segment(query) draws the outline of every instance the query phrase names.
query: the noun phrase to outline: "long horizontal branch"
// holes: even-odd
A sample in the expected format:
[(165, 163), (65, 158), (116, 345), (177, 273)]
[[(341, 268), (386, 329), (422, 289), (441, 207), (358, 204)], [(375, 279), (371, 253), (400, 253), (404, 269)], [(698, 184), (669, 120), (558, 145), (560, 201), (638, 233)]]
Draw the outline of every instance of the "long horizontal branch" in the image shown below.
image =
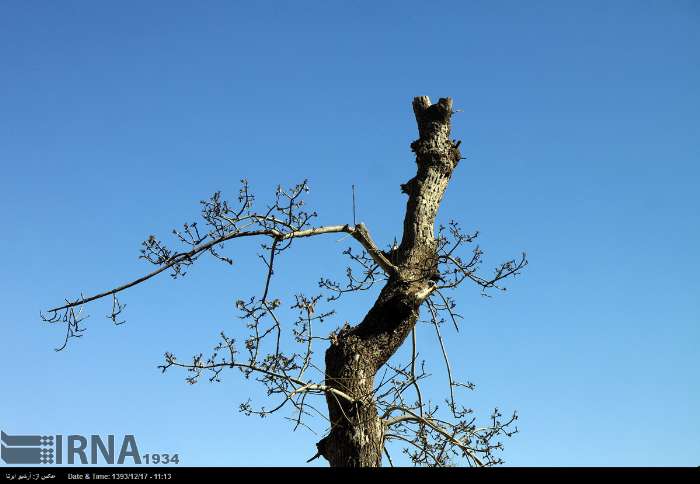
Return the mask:
[(355, 226), (339, 225), (325, 226), (289, 232), (281, 232), (275, 229), (270, 229), (241, 232), (232, 232), (196, 246), (189, 252), (175, 254), (157, 269), (139, 278), (107, 291), (85, 298), (70, 302), (62, 306), (49, 309), (49, 313), (83, 305), (92, 301), (113, 295), (139, 284), (184, 261), (191, 260), (200, 254), (209, 250), (216, 245), (235, 238), (255, 236), (268, 236), (279, 241), (297, 238), (302, 238), (331, 233), (348, 233), (360, 243), (376, 263), (389, 275), (395, 273), (397, 269), (384, 255), (374, 242), (364, 224), (361, 223)]
[(285, 375), (281, 375), (259, 367), (242, 363), (229, 362), (208, 364), (192, 364), (194, 365), (180, 363), (171, 358), (166, 363), (165, 368), (172, 366), (188, 369), (207, 370), (212, 370), (218, 368), (237, 368), (246, 369), (257, 372), (279, 379), (285, 380), (300, 386), (291, 392), (287, 397), (288, 400), (295, 394), (314, 391), (318, 391), (324, 393), (331, 393), (344, 399), (351, 403), (356, 402), (353, 398), (344, 392), (321, 384), (311, 383), (305, 382), (299, 379)]

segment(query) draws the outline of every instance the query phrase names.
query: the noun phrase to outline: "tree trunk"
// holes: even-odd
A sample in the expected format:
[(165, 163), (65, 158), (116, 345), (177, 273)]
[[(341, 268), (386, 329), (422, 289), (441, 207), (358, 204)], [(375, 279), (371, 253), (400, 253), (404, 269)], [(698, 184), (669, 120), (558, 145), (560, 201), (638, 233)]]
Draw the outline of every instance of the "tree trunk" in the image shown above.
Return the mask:
[(384, 425), (377, 412), (373, 393), (375, 374), (399, 348), (413, 328), (418, 318), (420, 306), (432, 289), (437, 272), (436, 242), (434, 236), (435, 216), (453, 171), (461, 157), (457, 144), (450, 139), (452, 101), (448, 98), (431, 105), (429, 97), (417, 97), (412, 101), (420, 138), (411, 144), (418, 166), (416, 176), (400, 187), (408, 196), (402, 242), (396, 251), (387, 255), (399, 270), (389, 278), (375, 303), (359, 325), (352, 327), (347, 326), (334, 335), (325, 356), (326, 370), (326, 385), (342, 391), (354, 399), (352, 403), (341, 399), (332, 393), (326, 393), (331, 428), (330, 433), (317, 444), (319, 452), (333, 466), (356, 467), (376, 467), (381, 465), (384, 437)]

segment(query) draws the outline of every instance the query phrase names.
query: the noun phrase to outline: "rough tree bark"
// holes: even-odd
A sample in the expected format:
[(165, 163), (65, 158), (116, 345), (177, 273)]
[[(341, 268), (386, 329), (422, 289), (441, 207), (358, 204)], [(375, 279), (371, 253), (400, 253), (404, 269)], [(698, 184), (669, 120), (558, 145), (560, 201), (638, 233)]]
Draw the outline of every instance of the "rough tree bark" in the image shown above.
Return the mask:
[(416, 156), (417, 175), (400, 187), (408, 196), (401, 245), (392, 253), (387, 255), (396, 267), (371, 309), (357, 326), (343, 328), (333, 337), (325, 355), (326, 371), (326, 385), (344, 392), (354, 398), (354, 404), (340, 399), (332, 393), (325, 393), (331, 422), (331, 432), (317, 444), (319, 453), (333, 466), (374, 467), (381, 465), (383, 444), (383, 424), (378, 415), (372, 392), (376, 373), (400, 347), (413, 328), (418, 318), (420, 306), (433, 289), (437, 275), (436, 241), (434, 233), (435, 217), (452, 174), (460, 159), (459, 143), (450, 139), (452, 107), (452, 100), (446, 97), (432, 105), (428, 97), (414, 97), (413, 106), (420, 137), (410, 145)]

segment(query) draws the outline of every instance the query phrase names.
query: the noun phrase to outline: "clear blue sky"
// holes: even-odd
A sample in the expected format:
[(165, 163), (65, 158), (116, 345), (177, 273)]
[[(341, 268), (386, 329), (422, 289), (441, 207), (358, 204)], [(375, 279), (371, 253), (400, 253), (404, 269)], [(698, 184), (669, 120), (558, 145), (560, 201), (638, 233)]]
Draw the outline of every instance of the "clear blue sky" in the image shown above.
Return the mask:
[[(258, 292), (263, 278), (255, 244), (230, 244), (226, 253), (237, 261), (233, 268), (208, 260), (179, 281), (162, 276), (124, 294), (128, 324), (114, 328), (105, 317), (109, 303), (93, 304), (86, 337), (55, 354), (63, 332), (40, 322), (39, 309), (131, 279), (150, 268), (137, 258), (141, 242), (151, 233), (167, 237), (171, 229), (197, 216), (198, 202), (217, 189), (234, 196), (239, 179), (246, 176), (262, 201), (281, 183), (287, 186), (308, 176), (312, 187), (308, 202), (320, 212), (320, 223), (351, 222), (350, 186), (356, 184), (359, 215), (382, 245), (400, 235), (405, 199), (398, 189), (416, 170), (409, 144), (417, 135), (410, 102), (414, 95), (454, 98), (454, 133), (467, 157), (456, 172), (438, 216), (481, 231), (487, 268), (526, 249), (531, 264), (506, 293), (483, 299), (477, 288), (466, 285), (456, 295), (465, 318), (462, 332), (444, 329), (456, 374), (478, 384), (463, 400), (485, 416), (491, 407), (520, 411), (520, 434), (507, 441), (503, 456), (509, 465), (700, 465), (700, 386), (698, 356), (700, 345), (700, 194), (700, 8), (696, 1), (564, 2), (63, 2), (4, 1), (0, 5), (0, 187), (2, 277), (0, 281), (0, 352), (3, 365), (0, 427), (8, 433), (134, 433), (143, 450), (179, 452), (183, 465), (301, 465), (314, 453), (317, 436), (300, 430), (293, 434), (282, 414), (262, 420), (237, 413), (237, 406), (258, 388), (232, 371), (218, 384), (185, 385), (183, 373), (160, 374), (156, 367), (166, 349), (184, 357), (212, 348), (221, 329), (236, 333), (235, 300)], [(298, 291), (314, 291), (319, 275), (342, 277), (345, 242), (332, 237), (298, 244), (281, 262), (273, 289), (286, 303)], [(363, 296), (345, 303), (327, 329), (360, 318), (371, 300)], [(424, 357), (439, 358), (437, 344), (427, 326), (418, 329)], [(437, 359), (431, 394), (444, 395), (443, 376)]]

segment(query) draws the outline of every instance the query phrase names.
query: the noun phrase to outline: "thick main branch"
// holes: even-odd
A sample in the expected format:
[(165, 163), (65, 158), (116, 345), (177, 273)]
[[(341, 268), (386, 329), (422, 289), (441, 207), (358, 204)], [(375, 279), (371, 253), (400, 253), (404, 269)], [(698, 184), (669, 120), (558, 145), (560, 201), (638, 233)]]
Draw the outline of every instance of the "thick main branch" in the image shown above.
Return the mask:
[(461, 157), (457, 143), (450, 140), (452, 101), (448, 98), (431, 105), (428, 97), (416, 97), (413, 103), (420, 138), (410, 145), (416, 156), (417, 174), (400, 188), (408, 195), (402, 241), (392, 260), (396, 261), (396, 272), (391, 276), (371, 309), (357, 326), (343, 329), (333, 340), (325, 355), (326, 371), (326, 385), (340, 389), (357, 401), (351, 405), (326, 394), (331, 424), (331, 433), (319, 442), (319, 452), (334, 466), (380, 466), (384, 437), (384, 427), (378, 416), (372, 393), (374, 378), (377, 372), (399, 348), (416, 323), (420, 305), (435, 287), (434, 277), (437, 273), (437, 254), (434, 233), (435, 217), (453, 171)]

